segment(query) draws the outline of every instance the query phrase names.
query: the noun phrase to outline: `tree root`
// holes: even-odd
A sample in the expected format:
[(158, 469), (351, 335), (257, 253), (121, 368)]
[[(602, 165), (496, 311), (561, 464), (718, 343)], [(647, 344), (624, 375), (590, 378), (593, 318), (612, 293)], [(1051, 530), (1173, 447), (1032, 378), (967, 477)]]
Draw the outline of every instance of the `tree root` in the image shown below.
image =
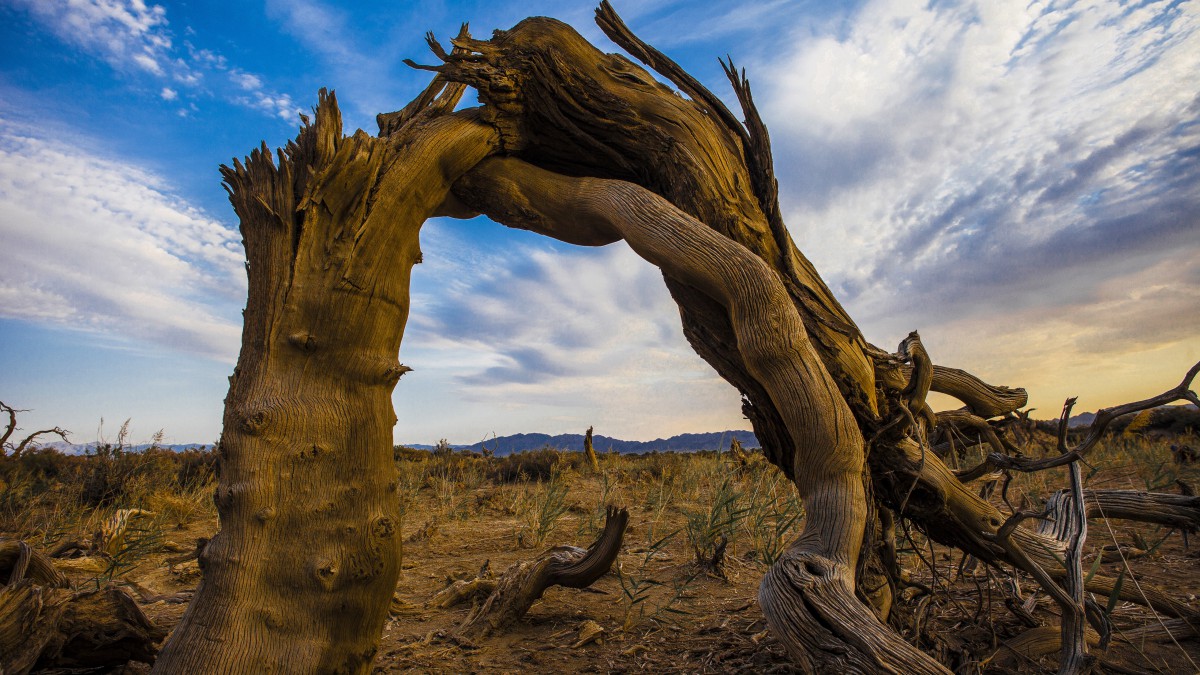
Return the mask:
[(877, 619), (870, 609), (855, 596), (853, 571), (846, 566), (795, 547), (784, 554), (766, 574), (759, 589), (759, 602), (771, 628), (805, 672), (943, 674), (950, 672), (932, 658), (906, 642)]

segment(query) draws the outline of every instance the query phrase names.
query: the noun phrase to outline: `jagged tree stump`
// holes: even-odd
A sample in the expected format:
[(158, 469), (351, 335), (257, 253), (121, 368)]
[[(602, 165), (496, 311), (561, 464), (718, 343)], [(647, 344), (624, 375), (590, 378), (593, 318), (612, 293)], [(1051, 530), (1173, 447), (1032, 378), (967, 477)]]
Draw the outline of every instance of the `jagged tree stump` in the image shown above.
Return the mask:
[(248, 260), (249, 292), (241, 352), (226, 401), (220, 456), (220, 480), (215, 497), (221, 526), (200, 557), (203, 577), (192, 604), (164, 647), (156, 666), (158, 672), (367, 672), (371, 666), (399, 573), (400, 547), (397, 475), (392, 452), (392, 390), (408, 368), (396, 360), (408, 313), (410, 268), (421, 259), (418, 232), (426, 219), (442, 211), (451, 183), (496, 147), (494, 130), (478, 121), (478, 111), (451, 112), (461, 89), (436, 87), (405, 110), (380, 120), (389, 131), (376, 138), (361, 131), (345, 137), (335, 97), (323, 91), (313, 119), (274, 161), (266, 146), (223, 170), (233, 207), (239, 216)]

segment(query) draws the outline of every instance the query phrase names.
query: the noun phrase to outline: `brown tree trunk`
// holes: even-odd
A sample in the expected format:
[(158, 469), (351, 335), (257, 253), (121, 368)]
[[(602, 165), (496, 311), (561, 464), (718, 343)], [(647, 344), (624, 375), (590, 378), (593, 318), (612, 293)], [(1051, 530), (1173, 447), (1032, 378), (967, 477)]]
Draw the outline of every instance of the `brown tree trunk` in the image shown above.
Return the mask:
[(340, 115), (333, 95), (323, 93), (314, 118), (274, 163), (266, 147), (223, 171), (233, 205), (240, 218), (248, 260), (249, 290), (242, 349), (226, 401), (219, 485), (215, 496), (221, 528), (201, 556), (203, 578), (192, 604), (165, 646), (155, 667), (157, 672), (368, 672), (398, 575), (400, 537), (392, 447), (392, 390), (407, 368), (396, 360), (409, 308), (409, 279), (412, 265), (420, 260), (418, 229), (441, 205), (452, 181), (492, 151), (494, 134), (471, 113), (439, 114), (441, 107), (418, 111), (388, 137), (343, 136)]
[(935, 673), (944, 669), (881, 625), (868, 608), (854, 597), (855, 573), (866, 519), (863, 440), (850, 410), (813, 349), (800, 318), (778, 276), (757, 256), (646, 190), (622, 181), (559, 176), (514, 159), (486, 161), (456, 184), (456, 193), (500, 222), (570, 240), (581, 240), (590, 234), (600, 241), (623, 238), (635, 252), (662, 269), (665, 274), (714, 300), (732, 327), (741, 360), (768, 394), (794, 440), (796, 456), (806, 468), (794, 476), (807, 510), (805, 532), (768, 574), (759, 597), (765, 612), (784, 642), (809, 669), (872, 672), (891, 669)]
[(935, 365), (914, 331), (893, 354), (869, 345), (808, 260), (795, 247), (781, 219), (767, 131), (753, 104), (748, 82), (729, 63), (725, 66), (745, 116), (744, 126), (718, 99), (667, 58), (633, 35), (605, 1), (597, 21), (611, 39), (684, 90), (683, 98), (619, 55), (602, 54), (566, 25), (547, 18), (530, 18), (486, 41), (455, 39), (455, 54), (436, 49), (444, 64), (431, 67), (443, 78), (474, 86), (510, 160), (488, 160), (453, 188), (458, 199), (504, 223), (586, 246), (625, 239), (636, 252), (662, 269), (666, 285), (679, 306), (685, 335), (698, 353), (743, 394), (743, 406), (768, 459), (794, 480), (806, 504), (806, 530), (765, 577), (759, 599), (771, 626), (797, 661), (809, 671), (944, 672), (944, 668), (905, 642), (878, 620), (891, 604), (890, 584), (877, 581), (886, 566), (873, 540), (883, 528), (875, 515), (885, 506), (937, 539), (992, 563), (1005, 562), (1026, 570), (1060, 595), (1062, 541), (1010, 523), (1003, 514), (971, 490), (929, 449), (928, 434), (941, 422), (924, 401), (930, 390), (952, 394), (982, 419), (1008, 415), (1027, 402), (1024, 390), (989, 385), (965, 372)]

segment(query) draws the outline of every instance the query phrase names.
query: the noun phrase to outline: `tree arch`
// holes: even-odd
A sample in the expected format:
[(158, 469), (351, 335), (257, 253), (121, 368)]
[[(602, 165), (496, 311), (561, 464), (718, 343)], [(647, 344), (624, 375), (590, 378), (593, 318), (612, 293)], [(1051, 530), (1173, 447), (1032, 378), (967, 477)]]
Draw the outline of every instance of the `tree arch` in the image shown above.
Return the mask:
[[(963, 371), (934, 365), (914, 332), (894, 352), (871, 346), (791, 239), (781, 217), (769, 141), (744, 75), (725, 63), (746, 123), (663, 54), (637, 39), (605, 1), (596, 16), (608, 37), (684, 91), (684, 98), (623, 56), (600, 53), (563, 22), (532, 17), (484, 42), (460, 32), (449, 53), (429, 39), (439, 63), (432, 85), (403, 110), (379, 116), (380, 134), (343, 136), (335, 97), (323, 91), (314, 116), (275, 161), (265, 146), (222, 171), (245, 238), (250, 283), (242, 350), (226, 402), (217, 503), (222, 527), (204, 552), (202, 585), (155, 667), (161, 672), (310, 671), (367, 672), (397, 577), (396, 486), (391, 458), (391, 391), (407, 368), (396, 360), (407, 316), (409, 272), (420, 257), (418, 230), (428, 216), (486, 214), (498, 222), (584, 246), (622, 241), (662, 270), (691, 346), (743, 395), (743, 407), (769, 459), (794, 481), (807, 505), (806, 529), (762, 581), (760, 600), (771, 627), (804, 670), (828, 672), (948, 672), (884, 624), (894, 609), (898, 578), (889, 525), (898, 514), (938, 540), (993, 564), (1006, 563), (1032, 573), (1077, 618), (1083, 603), (1059, 583), (1071, 573), (1068, 538), (1021, 527), (965, 485), (994, 467), (1020, 470), (1038, 467), (1008, 455), (988, 420), (1007, 417), (1026, 403), (1025, 391), (987, 384)], [(952, 424), (996, 441), (989, 465), (955, 475), (933, 451), (931, 433)], [(936, 415), (924, 401), (931, 389), (959, 398), (965, 409)], [(453, 111), (466, 85), (478, 90), (481, 108)], [(1196, 367), (1179, 387), (1138, 407), (1186, 396)], [(1113, 581), (1093, 576), (1088, 588), (1114, 590)], [(1180, 614), (1192, 612), (1164, 598), (1161, 605)], [(1060, 462), (1086, 453), (1090, 439)]]

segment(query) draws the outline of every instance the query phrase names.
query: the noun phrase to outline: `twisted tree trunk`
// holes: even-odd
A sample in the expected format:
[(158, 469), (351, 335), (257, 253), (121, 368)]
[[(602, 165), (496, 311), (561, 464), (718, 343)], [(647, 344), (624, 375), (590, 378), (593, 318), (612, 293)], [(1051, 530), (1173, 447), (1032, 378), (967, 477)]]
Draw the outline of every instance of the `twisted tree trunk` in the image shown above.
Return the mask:
[[(891, 607), (893, 578), (884, 547), (873, 540), (885, 527), (877, 514), (892, 509), (934, 538), (991, 563), (1008, 563), (1031, 573), (1064, 603), (1070, 600), (1057, 581), (1069, 573), (1061, 563), (1065, 541), (1019, 526), (975, 493), (931, 451), (927, 435), (940, 425), (1008, 416), (1027, 402), (1025, 391), (989, 385), (966, 372), (935, 365), (914, 331), (893, 354), (868, 344), (811, 264), (794, 245), (781, 219), (767, 131), (755, 109), (748, 82), (730, 63), (724, 64), (745, 115), (744, 126), (717, 98), (661, 53), (637, 39), (605, 1), (597, 12), (599, 25), (611, 39), (677, 85), (689, 98), (681, 97), (623, 57), (599, 52), (565, 24), (546, 18), (530, 18), (484, 42), (459, 36), (450, 55), (433, 45), (443, 64), (427, 67), (446, 79), (474, 86), (510, 160), (489, 160), (455, 184), (454, 194), (465, 204), (501, 222), (579, 244), (596, 245), (620, 239), (657, 266), (680, 309), (684, 333), (696, 351), (743, 394), (743, 405), (768, 458), (795, 482), (806, 504), (806, 530), (765, 577), (759, 598), (772, 628), (807, 670), (873, 672), (945, 672), (943, 667), (905, 642), (879, 621)], [(967, 409), (939, 418), (924, 401), (930, 390), (958, 397)], [(1192, 372), (1182, 386), (1160, 398), (1183, 397)], [(1092, 588), (1112, 580), (1093, 578)]]
[(392, 390), (407, 368), (396, 360), (408, 312), (410, 269), (420, 258), (418, 232), (423, 222), (440, 209), (451, 183), (494, 149), (494, 133), (471, 113), (443, 114), (454, 102), (418, 101), (388, 137), (344, 136), (334, 95), (323, 93), (314, 118), (274, 163), (265, 147), (222, 173), (241, 224), (248, 260), (249, 288), (242, 349), (226, 401), (219, 487), (215, 496), (221, 527), (200, 558), (204, 576), (194, 599), (157, 661), (157, 672), (367, 672), (373, 659), (399, 572), (399, 518), (392, 448)]

